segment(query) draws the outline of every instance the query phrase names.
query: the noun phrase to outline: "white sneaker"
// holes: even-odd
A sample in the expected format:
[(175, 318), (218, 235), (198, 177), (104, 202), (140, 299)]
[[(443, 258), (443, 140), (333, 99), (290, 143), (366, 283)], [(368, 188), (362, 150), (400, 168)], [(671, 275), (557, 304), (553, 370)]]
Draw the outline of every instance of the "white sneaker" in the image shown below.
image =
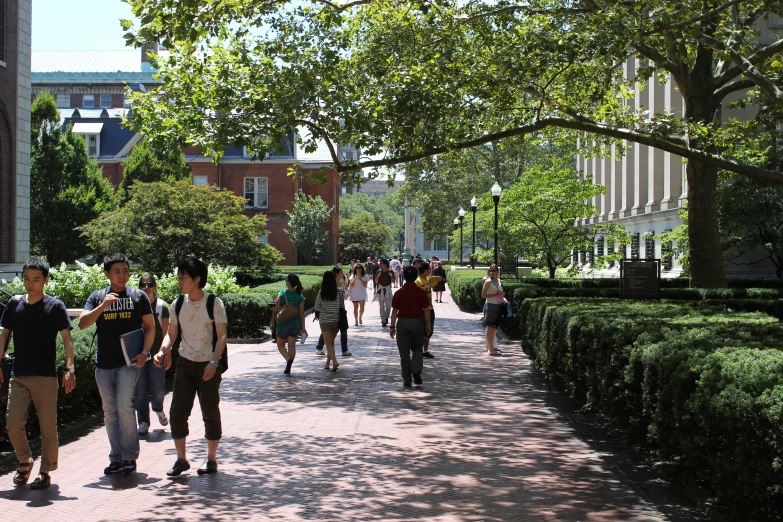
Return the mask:
[(139, 425), (137, 432), (140, 435), (144, 435), (148, 433), (149, 429), (149, 424), (145, 422), (140, 422)]
[(347, 351), (342, 352), (342, 356), (344, 357), (348, 356), (352, 356), (352, 354), (351, 352), (346, 350)]
[(320, 356), (324, 355), (324, 354), (323, 350), (316, 350), (316, 354)]
[(159, 422), (162, 426), (167, 426), (168, 424), (168, 420), (166, 415), (165, 412), (161, 411), (160, 412), (156, 412)]

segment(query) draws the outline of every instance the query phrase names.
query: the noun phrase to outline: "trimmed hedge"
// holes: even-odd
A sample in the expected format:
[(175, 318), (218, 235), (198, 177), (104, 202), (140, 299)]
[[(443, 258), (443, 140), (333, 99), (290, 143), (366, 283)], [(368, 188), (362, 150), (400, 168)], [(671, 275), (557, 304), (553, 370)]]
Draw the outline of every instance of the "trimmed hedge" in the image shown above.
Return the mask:
[[(279, 291), (285, 289), (287, 284), (283, 281), (266, 284), (252, 289), (247, 293), (237, 294), (225, 294), (221, 296), (225, 306), (229, 323), (228, 328), (229, 338), (258, 338), (262, 336), (265, 329), (270, 322), (272, 310), (269, 306), (270, 302), (274, 302)], [(299, 276), (303, 286), (303, 294), (305, 298), (305, 307), (309, 308), (314, 305), (316, 296), (320, 289), (322, 278), (314, 276)]]
[(761, 313), (728, 312), (725, 306), (704, 302), (641, 302), (600, 299), (547, 298), (525, 300), (514, 314), (523, 334), (522, 346), (554, 388), (585, 399), (595, 409), (607, 415), (613, 424), (638, 441), (644, 440), (655, 449), (659, 457), (679, 462), (685, 471), (712, 490), (722, 511), (742, 519), (783, 520), (783, 352), (777, 348), (783, 345), (783, 328), (776, 319)]
[[(95, 377), (95, 360), (96, 348), (92, 342), (95, 331), (94, 325), (85, 330), (73, 329), (72, 334), (75, 356), (76, 387), (72, 392), (66, 395), (61, 385), (58, 396), (58, 426), (62, 427), (80, 420), (87, 416), (101, 411), (101, 401)], [(57, 341), (57, 365), (58, 381), (61, 383), (65, 365), (64, 351), (61, 338), (58, 334)], [(30, 415), (27, 426), (28, 437), (32, 441), (40, 437), (40, 429), (37, 415)], [(10, 451), (11, 447), (7, 436), (7, 432), (4, 428), (0, 433), (0, 448)], [(5, 418), (7, 401), (0, 401), (0, 416), (5, 426)]]

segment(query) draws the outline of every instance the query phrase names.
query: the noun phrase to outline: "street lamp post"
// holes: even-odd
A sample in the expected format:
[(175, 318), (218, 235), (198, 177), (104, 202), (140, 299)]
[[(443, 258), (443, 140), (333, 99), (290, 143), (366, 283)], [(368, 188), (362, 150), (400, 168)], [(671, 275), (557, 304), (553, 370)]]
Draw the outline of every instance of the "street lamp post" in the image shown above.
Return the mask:
[(465, 214), (465, 210), (462, 208), (460, 208), (459, 213), (460, 236), (460, 266), (464, 265), (463, 264), (463, 222)]
[[(455, 233), (456, 231), (459, 227), (459, 222), (458, 218), (455, 218), (453, 222), (454, 228)], [(451, 259), (449, 255), (449, 260), (451, 263)], [(449, 242), (449, 249), (450, 247), (450, 240)]]
[(502, 190), (499, 184), (495, 182), (491, 189), (491, 192), (494, 203), (494, 262), (497, 267), (498, 261), (498, 209), (499, 201), (501, 196)]
[(472, 246), (471, 265), (474, 270), (475, 268), (475, 261), (476, 239), (476, 223), (477, 201), (475, 195), (471, 200), (471, 209), (473, 218), (472, 227)]

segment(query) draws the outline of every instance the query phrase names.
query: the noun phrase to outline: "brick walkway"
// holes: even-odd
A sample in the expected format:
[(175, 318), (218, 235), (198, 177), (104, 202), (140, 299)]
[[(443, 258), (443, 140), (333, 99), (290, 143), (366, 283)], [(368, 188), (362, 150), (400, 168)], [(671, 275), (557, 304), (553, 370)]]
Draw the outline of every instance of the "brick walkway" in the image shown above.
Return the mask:
[(438, 317), (432, 351), (438, 358), (425, 361), (424, 386), (403, 389), (395, 344), (380, 327), (376, 303), (368, 303), (364, 327), (349, 329), (352, 358), (342, 358), (339, 372), (322, 371), (324, 359), (313, 354), (318, 323), (308, 323), (310, 339), (300, 350), (290, 379), (283, 375), (284, 362), (272, 344), (231, 346), (231, 368), (221, 388), (224, 435), (219, 454), (220, 473), (202, 478), (193, 471), (206, 455), (198, 404), (191, 419), (190, 472), (174, 480), (164, 474), (176, 458), (170, 435), (153, 421), (153, 429), (143, 442), (136, 476), (102, 476), (109, 448), (102, 426), (61, 447), (60, 470), (52, 474), (54, 483), (47, 492), (13, 488), (11, 474), (0, 477), (0, 512), (5, 520), (352, 520), (623, 521), (696, 520), (643, 471), (636, 470), (599, 440), (593, 440), (558, 411), (520, 349), (507, 346), (501, 359), (483, 354), (478, 315), (460, 312), (447, 293), (445, 304), (436, 304)]

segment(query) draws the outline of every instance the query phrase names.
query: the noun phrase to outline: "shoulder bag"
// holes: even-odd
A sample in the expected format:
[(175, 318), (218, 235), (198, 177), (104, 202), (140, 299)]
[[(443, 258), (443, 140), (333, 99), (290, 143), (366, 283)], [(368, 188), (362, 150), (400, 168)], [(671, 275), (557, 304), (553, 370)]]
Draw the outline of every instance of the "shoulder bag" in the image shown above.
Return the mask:
[(285, 305), (277, 311), (276, 320), (278, 324), (286, 322), (291, 320), (299, 316), (299, 307), (298, 305), (287, 300), (285, 295), (285, 291), (281, 291), (280, 295), (281, 299), (285, 299), (286, 301)]

